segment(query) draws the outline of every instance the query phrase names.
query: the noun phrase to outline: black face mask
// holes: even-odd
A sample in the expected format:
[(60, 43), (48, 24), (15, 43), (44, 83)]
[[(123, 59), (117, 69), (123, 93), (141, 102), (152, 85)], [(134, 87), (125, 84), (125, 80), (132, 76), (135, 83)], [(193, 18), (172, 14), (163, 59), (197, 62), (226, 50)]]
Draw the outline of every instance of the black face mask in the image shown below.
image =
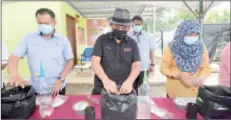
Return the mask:
[(118, 40), (122, 40), (126, 38), (127, 32), (126, 30), (121, 30), (113, 29), (113, 33), (112, 31), (114, 37)]

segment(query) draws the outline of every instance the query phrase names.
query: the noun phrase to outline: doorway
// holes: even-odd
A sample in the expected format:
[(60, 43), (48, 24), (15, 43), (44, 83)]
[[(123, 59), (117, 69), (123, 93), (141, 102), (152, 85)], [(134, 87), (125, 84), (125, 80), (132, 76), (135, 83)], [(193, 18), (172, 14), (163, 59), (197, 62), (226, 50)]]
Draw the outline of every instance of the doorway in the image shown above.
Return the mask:
[(77, 54), (76, 41), (76, 28), (75, 23), (76, 25), (75, 20), (76, 19), (68, 15), (66, 15), (66, 24), (67, 36), (69, 40), (71, 45), (74, 58), (74, 66), (78, 64)]

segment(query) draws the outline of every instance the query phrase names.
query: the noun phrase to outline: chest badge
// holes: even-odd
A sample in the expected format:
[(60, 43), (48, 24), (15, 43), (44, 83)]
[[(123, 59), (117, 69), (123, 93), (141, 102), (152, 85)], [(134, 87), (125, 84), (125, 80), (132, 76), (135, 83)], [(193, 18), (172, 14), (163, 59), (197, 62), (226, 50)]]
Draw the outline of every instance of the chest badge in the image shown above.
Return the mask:
[(124, 48), (124, 51), (127, 52), (131, 52), (132, 49), (130, 48)]

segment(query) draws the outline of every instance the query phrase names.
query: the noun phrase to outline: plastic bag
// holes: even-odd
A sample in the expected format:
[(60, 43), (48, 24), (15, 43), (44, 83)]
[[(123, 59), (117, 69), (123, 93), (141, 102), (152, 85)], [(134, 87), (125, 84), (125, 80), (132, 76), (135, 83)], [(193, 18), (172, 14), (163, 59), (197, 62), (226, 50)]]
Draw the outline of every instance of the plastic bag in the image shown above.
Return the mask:
[(52, 85), (51, 85), (48, 83), (46, 78), (44, 77), (40, 77), (35, 81), (38, 86), (35, 88), (37, 93), (41, 95), (47, 94), (51, 94), (52, 90)]
[(142, 83), (140, 87), (139, 85), (138, 91), (138, 95), (141, 96), (148, 96), (150, 87), (148, 83), (143, 83), (143, 85)]
[(49, 101), (53, 98), (52, 97), (51, 95), (42, 95), (38, 94), (36, 97), (36, 105), (39, 105), (44, 102)]
[(151, 104), (152, 106), (151, 100), (149, 96), (138, 96), (137, 101), (137, 119), (151, 119)]
[(25, 86), (25, 88), (18, 87), (12, 88), (8, 90), (3, 90), (1, 94), (1, 113), (2, 119), (26, 119), (30, 117), (30, 116), (34, 111), (36, 107), (36, 100), (35, 89), (31, 86)]
[(101, 93), (101, 103), (102, 119), (112, 120), (113, 119), (119, 119), (117, 120), (126, 119), (136, 119), (137, 101), (137, 96), (135, 90), (131, 91), (133, 92), (127, 95), (120, 95), (110, 94), (108, 93), (103, 89)]
[(61, 95), (57, 95), (52, 101), (52, 105), (54, 108), (58, 107), (62, 105), (67, 101), (68, 97), (68, 96)]
[(174, 114), (170, 112), (165, 109), (159, 107), (155, 104), (154, 103), (151, 107), (151, 113), (152, 113), (161, 119), (172, 119)]
[(231, 93), (230, 88), (229, 88), (225, 86), (203, 86), (199, 88), (197, 99), (198, 112), (200, 113), (203, 118), (208, 119), (231, 119)]
[(42, 118), (44, 118), (48, 116), (48, 117), (53, 113), (54, 109), (54, 107), (52, 105), (52, 96), (42, 96), (41, 99), (42, 99), (39, 104), (39, 113)]
[(36, 105), (40, 105), (42, 102), (52, 100), (51, 103), (54, 108), (58, 107), (62, 105), (67, 101), (68, 97), (69, 96), (62, 95), (58, 95), (52, 98), (52, 95), (37, 95), (36, 98)]
[(144, 75), (142, 84), (139, 86), (138, 91), (138, 95), (141, 96), (148, 96), (149, 95), (149, 91), (150, 87), (149, 85), (147, 72), (145, 72)]

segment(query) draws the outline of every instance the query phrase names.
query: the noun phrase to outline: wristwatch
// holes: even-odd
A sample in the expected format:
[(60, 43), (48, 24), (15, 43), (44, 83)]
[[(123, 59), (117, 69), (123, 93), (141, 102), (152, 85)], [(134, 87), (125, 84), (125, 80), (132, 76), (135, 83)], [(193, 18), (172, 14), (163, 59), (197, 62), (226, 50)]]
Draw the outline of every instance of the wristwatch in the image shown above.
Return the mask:
[(59, 77), (58, 76), (58, 80), (61, 80), (59, 81), (64, 82), (65, 80), (65, 78)]
[(151, 64), (151, 66), (155, 66), (155, 64)]

